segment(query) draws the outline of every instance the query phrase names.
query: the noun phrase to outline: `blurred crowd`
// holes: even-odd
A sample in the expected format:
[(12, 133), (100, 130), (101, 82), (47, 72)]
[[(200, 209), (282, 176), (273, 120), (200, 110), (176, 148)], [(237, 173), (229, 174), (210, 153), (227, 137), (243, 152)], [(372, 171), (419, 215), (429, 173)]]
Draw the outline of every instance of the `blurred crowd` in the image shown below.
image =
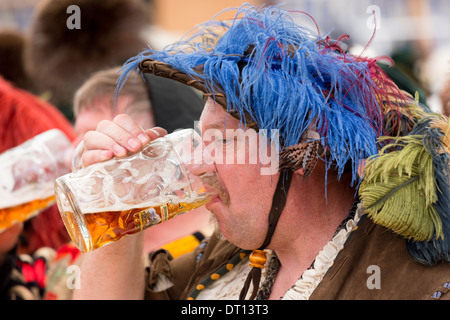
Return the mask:
[[(193, 127), (201, 112), (203, 105), (201, 96), (192, 89), (171, 81), (155, 83), (151, 76), (144, 78), (136, 77), (136, 81), (129, 81), (123, 89), (118, 100), (114, 99), (118, 72), (125, 61), (147, 47), (147, 41), (141, 36), (149, 21), (145, 2), (138, 0), (112, 0), (108, 1), (72, 0), (43, 0), (36, 6), (28, 29), (23, 31), (15, 29), (0, 29), (0, 152), (6, 151), (47, 130), (55, 128), (60, 129), (76, 146), (87, 131), (96, 129), (98, 122), (105, 119), (112, 120), (117, 113), (129, 113), (144, 128), (159, 126), (166, 128), (168, 132), (181, 128)], [(69, 274), (65, 273), (67, 266), (76, 264), (80, 255), (76, 247), (72, 245), (55, 204), (23, 223), (19, 223), (0, 233), (0, 298), (5, 299), (69, 299), (71, 294), (65, 282)], [(187, 217), (180, 217), (164, 225), (151, 228), (146, 236), (151, 247), (145, 247), (146, 252), (184, 238), (183, 245), (189, 251), (197, 246), (204, 236), (200, 231), (207, 223), (207, 212), (197, 212)], [(79, 28), (68, 28), (67, 21), (72, 14), (65, 12), (70, 5), (77, 5), (82, 15), (79, 20)], [(177, 254), (184, 253), (178, 246)]]
[[(172, 131), (178, 128), (193, 126), (203, 107), (201, 96), (190, 88), (171, 83), (155, 82), (151, 76), (135, 77), (136, 81), (123, 88), (119, 100), (114, 100), (116, 82), (121, 65), (129, 58), (134, 56), (148, 46), (148, 39), (143, 38), (143, 32), (151, 22), (148, 12), (148, 0), (114, 0), (102, 1), (80, 0), (41, 0), (34, 9), (31, 21), (26, 30), (0, 28), (0, 153), (19, 145), (40, 133), (53, 128), (61, 129), (76, 146), (85, 131), (95, 130), (97, 123), (104, 119), (112, 119), (115, 114), (125, 112), (140, 120), (140, 125), (145, 128), (160, 126)], [(53, 205), (35, 217), (0, 234), (0, 299), (70, 299), (70, 291), (66, 285), (67, 273), (63, 272), (69, 265), (77, 264), (81, 256), (70, 240), (59, 215), (57, 207)], [(450, 116), (450, 56), (439, 68), (447, 76), (435, 79), (442, 83), (430, 83), (430, 79), (418, 73), (418, 66), (431, 65), (430, 59), (434, 59), (433, 47), (427, 47), (427, 53), (418, 55), (417, 43), (406, 43), (391, 53), (395, 65), (384, 69), (401, 88), (413, 94), (417, 92), (422, 103), (427, 104), (427, 98), (435, 92), (439, 98), (440, 112)], [(167, 234), (161, 226), (148, 233), (149, 243), (162, 246), (192, 234), (201, 235), (185, 250), (191, 250), (207, 233), (207, 213), (200, 210), (193, 215), (180, 218), (181, 231)], [(70, 15), (66, 10), (71, 5), (77, 5), (81, 11), (80, 28), (69, 29), (66, 21)], [(166, 227), (176, 231), (176, 221)], [(146, 252), (154, 250), (154, 246), (145, 248)]]

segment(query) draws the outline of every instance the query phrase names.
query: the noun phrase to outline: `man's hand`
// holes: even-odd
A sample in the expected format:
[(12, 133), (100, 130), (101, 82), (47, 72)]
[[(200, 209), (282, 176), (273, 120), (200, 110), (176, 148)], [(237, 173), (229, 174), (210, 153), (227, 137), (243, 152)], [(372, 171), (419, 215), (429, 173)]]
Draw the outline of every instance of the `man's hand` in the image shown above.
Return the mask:
[[(144, 233), (137, 233), (83, 255), (81, 267), (81, 284), (79, 289), (74, 289), (73, 299), (143, 299), (145, 290), (145, 276), (143, 247)], [(135, 152), (149, 142), (167, 134), (166, 130), (159, 128), (144, 130), (138, 126), (130, 116), (121, 113), (111, 121), (101, 121), (98, 125), (96, 131), (90, 131), (85, 134), (84, 141), (84, 151), (81, 161), (86, 166), (115, 157), (125, 156), (129, 152)]]
[(82, 157), (83, 166), (88, 166), (95, 163), (107, 160), (113, 157), (123, 157), (129, 152), (136, 152), (146, 144), (151, 141), (163, 136), (167, 134), (167, 131), (160, 127), (144, 130), (129, 116), (125, 114), (119, 114), (112, 121), (106, 120), (101, 121), (98, 125), (96, 131), (88, 131), (84, 137), (84, 151)]

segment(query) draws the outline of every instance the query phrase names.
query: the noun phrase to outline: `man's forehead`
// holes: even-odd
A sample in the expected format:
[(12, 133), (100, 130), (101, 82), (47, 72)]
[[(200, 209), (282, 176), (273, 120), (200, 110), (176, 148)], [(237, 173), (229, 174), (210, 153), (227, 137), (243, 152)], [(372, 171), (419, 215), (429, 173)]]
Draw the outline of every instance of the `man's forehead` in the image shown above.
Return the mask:
[(215, 103), (210, 97), (205, 104), (204, 108), (199, 121), (197, 125), (201, 130), (210, 129), (217, 129), (221, 130), (234, 128), (238, 128), (242, 127), (239, 120), (235, 118), (225, 111), (223, 107), (219, 104)]

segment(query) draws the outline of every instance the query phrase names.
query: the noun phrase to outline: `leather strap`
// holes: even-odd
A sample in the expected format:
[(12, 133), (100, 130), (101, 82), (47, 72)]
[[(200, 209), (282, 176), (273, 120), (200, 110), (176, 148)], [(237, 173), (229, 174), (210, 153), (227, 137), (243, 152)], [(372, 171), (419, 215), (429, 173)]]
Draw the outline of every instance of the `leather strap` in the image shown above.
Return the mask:
[(257, 294), (261, 277), (262, 271), (260, 268), (253, 267), (250, 271), (248, 275), (244, 284), (244, 286), (240, 293), (239, 300), (245, 300), (245, 298), (249, 289), (251, 283), (253, 283), (253, 291), (250, 297), (249, 296), (249, 300), (254, 300)]
[[(272, 205), (269, 215), (269, 225), (265, 240), (262, 245), (258, 250), (264, 250), (269, 244), (275, 231), (278, 221), (285, 206), (288, 192), (292, 178), (293, 171), (289, 170), (281, 170), (276, 189), (274, 193)], [(244, 300), (250, 287), (250, 284), (253, 283), (253, 291), (249, 299), (252, 300), (256, 297), (258, 290), (262, 272), (261, 268), (253, 267), (250, 271), (244, 284), (244, 286), (240, 293), (239, 299)]]
[(273, 198), (272, 206), (269, 215), (269, 224), (268, 229), (265, 240), (259, 250), (263, 250), (268, 246), (275, 231), (278, 221), (285, 206), (286, 202), (287, 195), (290, 185), (292, 178), (293, 171), (288, 170), (284, 170), (280, 172), (279, 179), (277, 185)]

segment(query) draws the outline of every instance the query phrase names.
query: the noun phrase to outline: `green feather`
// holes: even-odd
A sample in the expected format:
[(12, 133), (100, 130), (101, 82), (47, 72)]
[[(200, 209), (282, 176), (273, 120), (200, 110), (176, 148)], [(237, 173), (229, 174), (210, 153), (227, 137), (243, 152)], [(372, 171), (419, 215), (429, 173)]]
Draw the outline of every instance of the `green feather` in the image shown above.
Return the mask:
[[(422, 135), (413, 135), (398, 138), (380, 150), (380, 155), (369, 158), (364, 173), (364, 178), (360, 186), (359, 192), (364, 206), (368, 215), (374, 222), (390, 229), (408, 239), (419, 241), (431, 240), (435, 231), (437, 238), (442, 237), (442, 223), (439, 215), (434, 206), (437, 199), (436, 187), (432, 163), (433, 159), (430, 153), (424, 148)], [(393, 139), (389, 137), (381, 140)], [(393, 150), (387, 154), (387, 150)]]

